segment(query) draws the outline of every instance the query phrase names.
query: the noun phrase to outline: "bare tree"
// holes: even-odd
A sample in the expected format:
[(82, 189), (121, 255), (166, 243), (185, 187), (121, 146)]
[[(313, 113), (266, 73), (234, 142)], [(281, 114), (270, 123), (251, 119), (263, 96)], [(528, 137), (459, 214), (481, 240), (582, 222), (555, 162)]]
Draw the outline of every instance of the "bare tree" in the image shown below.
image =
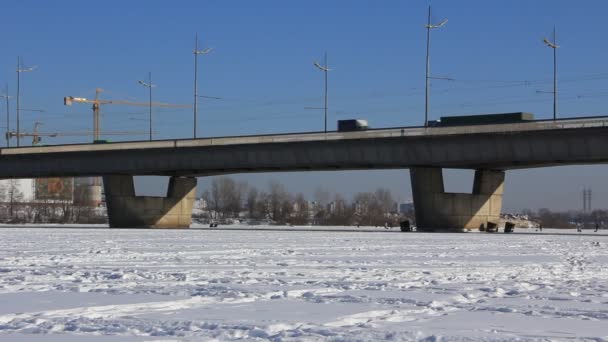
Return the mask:
[(354, 200), (356, 209), (355, 212), (356, 217), (359, 224), (379, 226), (387, 224), (392, 225), (397, 223), (398, 217), (396, 214), (396, 206), (391, 193), (388, 189), (379, 188), (373, 193), (359, 193), (356, 195)]
[(23, 195), (19, 190), (17, 186), (17, 181), (19, 180), (10, 180), (9, 183), (8, 195), (9, 199), (9, 216), (14, 219), (14, 212), (16, 203), (21, 202), (22, 202), (24, 196)]
[[(540, 223), (543, 227), (560, 228), (568, 228), (574, 226), (570, 223), (572, 218), (568, 213), (558, 212), (553, 212), (546, 208), (540, 208), (537, 215)], [(576, 221), (583, 222), (584, 220), (583, 214), (575, 219)]]
[(289, 220), (289, 223), (295, 225), (304, 225), (309, 223), (310, 217), (310, 209), (308, 203), (304, 197), (302, 193), (299, 193), (295, 196), (293, 208), (293, 212)]
[(256, 204), (256, 213), (257, 217), (264, 219), (267, 219), (271, 217), (270, 196), (268, 193), (262, 191), (262, 192), (259, 193), (258, 200)]
[(325, 207), (329, 203), (330, 199), (330, 192), (321, 187), (317, 187), (315, 190), (314, 197), (315, 202), (321, 206)]
[(254, 218), (259, 218), (257, 209), (258, 200), (259, 194), (258, 190), (254, 187), (250, 187), (248, 193), (247, 192), (246, 208), (248, 212), (249, 217)]
[(219, 182), (220, 200), (220, 208), (221, 216), (225, 217), (229, 214), (234, 214), (235, 211), (238, 210), (238, 198), (236, 186), (236, 182), (232, 178), (226, 177), (222, 177), (217, 181)]
[(211, 186), (211, 190), (208, 194), (205, 193), (206, 200), (210, 209), (222, 218), (224, 218), (230, 215), (238, 215), (241, 209), (242, 193), (237, 184), (232, 178), (226, 177), (222, 177), (213, 179)]
[(372, 194), (367, 192), (362, 193), (357, 193), (354, 198), (355, 207), (355, 211), (356, 221), (357, 225), (371, 225), (372, 223), (373, 209), (375, 200)]
[(338, 194), (336, 194), (331, 206), (328, 217), (327, 224), (332, 225), (339, 225), (343, 226), (352, 225), (354, 218), (354, 208), (345, 198)]
[(285, 222), (288, 216), (291, 212), (292, 205), (290, 196), (285, 187), (277, 181), (273, 180), (269, 184), (269, 193), (268, 202), (270, 217), (272, 220), (278, 223)]
[(281, 198), (281, 202), (280, 206), (281, 210), (280, 215), (281, 213), (281, 221), (284, 222), (288, 222), (291, 218), (293, 214), (294, 208), (294, 202), (292, 197), (290, 193), (285, 192)]
[(314, 223), (318, 225), (326, 224), (327, 218), (327, 206), (330, 200), (330, 193), (326, 190), (321, 187), (316, 187), (314, 195), (314, 205), (313, 209), (314, 215)]
[(249, 188), (249, 186), (247, 182), (243, 181), (237, 183), (236, 188), (235, 197), (234, 195), (232, 206), (233, 211), (232, 211), (236, 218), (237, 217), (238, 217), (241, 211), (243, 211), (244, 207), (245, 197)]
[(211, 186), (211, 190), (208, 195), (207, 202), (208, 200), (208, 205), (213, 214), (214, 217), (217, 218), (217, 216), (221, 214), (222, 200), (220, 185), (218, 179), (213, 179)]
[(396, 208), (395, 202), (390, 191), (385, 188), (379, 188), (375, 191), (374, 195), (381, 209), (383, 214), (394, 213)]

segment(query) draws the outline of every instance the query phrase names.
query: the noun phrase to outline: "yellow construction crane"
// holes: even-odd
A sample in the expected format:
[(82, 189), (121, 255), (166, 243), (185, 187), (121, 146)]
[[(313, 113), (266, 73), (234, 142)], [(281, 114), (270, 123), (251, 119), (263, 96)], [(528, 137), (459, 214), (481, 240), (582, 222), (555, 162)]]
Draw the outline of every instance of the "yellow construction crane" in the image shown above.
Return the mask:
[(92, 106), (93, 112), (93, 137), (95, 141), (100, 139), (100, 105), (110, 104), (119, 105), (142, 106), (168, 107), (177, 108), (190, 108), (190, 105), (168, 104), (169, 103), (151, 102), (145, 103), (120, 100), (110, 100), (100, 99), (99, 97), (103, 89), (97, 88), (96, 90), (95, 99), (92, 100), (80, 97), (76, 97), (70, 96), (64, 97), (64, 105), (71, 106), (73, 102), (80, 103), (90, 103), (94, 105)]
[[(88, 132), (84, 131), (80, 132), (76, 131), (68, 132), (39, 132), (39, 129), (42, 124), (41, 122), (34, 122), (34, 128), (32, 132), (22, 132), (18, 133), (13, 131), (5, 133), (7, 140), (13, 137), (19, 136), (22, 137), (32, 137), (32, 145), (34, 146), (41, 142), (43, 137), (51, 137), (84, 136), (91, 136), (93, 132)], [(121, 136), (144, 135), (148, 133), (144, 132), (106, 132), (105, 135)]]

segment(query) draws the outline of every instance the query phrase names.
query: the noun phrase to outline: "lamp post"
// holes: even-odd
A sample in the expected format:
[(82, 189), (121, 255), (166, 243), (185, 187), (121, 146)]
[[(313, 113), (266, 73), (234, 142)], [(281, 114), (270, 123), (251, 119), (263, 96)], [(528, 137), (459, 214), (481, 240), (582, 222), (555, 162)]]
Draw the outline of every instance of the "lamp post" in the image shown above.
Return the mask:
[(324, 132), (327, 133), (327, 121), (328, 99), (328, 71), (332, 70), (328, 68), (327, 59), (327, 54), (325, 51), (324, 58), (324, 66), (320, 65), (318, 62), (314, 62), (314, 65), (320, 70), (324, 72), (324, 108), (323, 106), (324, 112)]
[(17, 84), (16, 107), (16, 115), (17, 137), (17, 147), (21, 146), (20, 145), (20, 74), (23, 72), (28, 72), (32, 71), (37, 67), (22, 68), (22, 61), (21, 57), (18, 57), (17, 62), (17, 70), (16, 68), (17, 76)]
[(193, 136), (196, 140), (197, 136), (197, 120), (198, 92), (197, 73), (198, 75), (198, 56), (207, 54), (212, 51), (212, 48), (208, 48), (201, 50), (198, 49), (198, 34), (196, 34), (195, 43), (195, 47), (193, 51), (194, 57), (194, 90), (193, 123), (194, 123), (193, 128)]
[(446, 19), (437, 24), (431, 24), (431, 6), (429, 6), (428, 11), (428, 18), (426, 27), (427, 29), (426, 52), (426, 66), (425, 89), (425, 117), (424, 124), (426, 128), (428, 125), (429, 97), (429, 85), (431, 77), (430, 74), (430, 33), (432, 29), (440, 28), (446, 24), (448, 20)]
[(557, 60), (556, 62), (557, 56), (556, 52), (558, 47), (556, 39), (556, 30), (554, 26), (553, 33), (553, 41), (551, 41), (546, 38), (543, 39), (543, 42), (549, 47), (553, 49), (553, 120), (556, 120), (557, 108)]
[(157, 85), (152, 84), (151, 73), (150, 71), (149, 74), (148, 82), (143, 81), (138, 79), (138, 83), (145, 87), (149, 89), (149, 140), (152, 141), (152, 88), (156, 86)]
[(8, 84), (6, 84), (5, 89), (5, 94), (0, 94), (0, 98), (4, 98), (6, 103), (6, 146), (10, 148), (10, 140), (9, 133), (10, 129), (9, 128), (10, 118), (9, 103), (9, 99), (13, 97), (9, 95)]

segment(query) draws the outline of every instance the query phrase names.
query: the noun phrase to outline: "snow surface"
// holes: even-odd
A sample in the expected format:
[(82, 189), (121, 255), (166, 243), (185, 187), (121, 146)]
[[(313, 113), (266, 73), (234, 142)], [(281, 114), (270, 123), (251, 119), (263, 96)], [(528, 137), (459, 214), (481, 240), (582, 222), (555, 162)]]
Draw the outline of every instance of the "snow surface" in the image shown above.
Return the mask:
[(368, 227), (372, 232), (309, 231), (304, 228), (285, 228), (281, 231), (244, 229), (136, 230), (113, 230), (98, 227), (62, 228), (0, 227), (0, 341), (191, 341), (224, 340), (316, 341), (391, 340), (545, 340), (584, 339), (608, 342), (608, 232), (542, 230), (525, 230), (531, 234), (443, 233), (403, 233)]

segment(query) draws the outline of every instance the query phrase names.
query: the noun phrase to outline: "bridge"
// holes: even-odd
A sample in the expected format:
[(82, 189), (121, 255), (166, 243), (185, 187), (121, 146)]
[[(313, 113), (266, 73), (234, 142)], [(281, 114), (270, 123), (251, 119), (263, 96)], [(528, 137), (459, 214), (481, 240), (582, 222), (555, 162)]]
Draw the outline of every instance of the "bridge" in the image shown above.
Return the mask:
[[(505, 171), (514, 169), (581, 164), (608, 163), (608, 116), (534, 121), (508, 124), (441, 127), (402, 127), (350, 132), (320, 132), (193, 139), (43, 146), (0, 149), (0, 179), (17, 178), (103, 176), (110, 227), (189, 227), (196, 188), (196, 177), (239, 173), (387, 169), (409, 169), (418, 226), (423, 229), (478, 229), (498, 224), (502, 205)], [(441, 168), (475, 169), (475, 179), (471, 194), (445, 193)], [(166, 198), (134, 195), (133, 175), (162, 175), (171, 176)]]

